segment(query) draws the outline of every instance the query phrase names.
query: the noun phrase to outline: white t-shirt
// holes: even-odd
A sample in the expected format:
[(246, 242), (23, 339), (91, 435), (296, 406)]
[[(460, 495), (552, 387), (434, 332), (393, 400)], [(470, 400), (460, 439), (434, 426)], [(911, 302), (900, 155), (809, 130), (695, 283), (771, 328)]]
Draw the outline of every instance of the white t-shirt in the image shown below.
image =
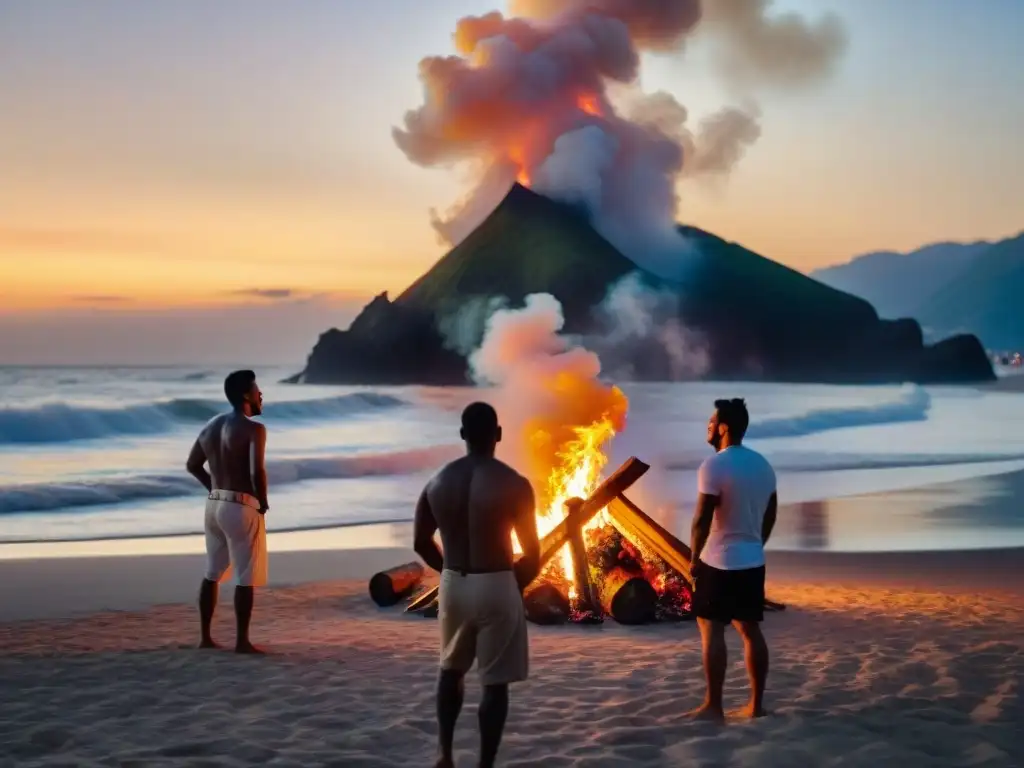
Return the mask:
[(700, 467), (698, 475), (698, 489), (700, 493), (719, 497), (719, 505), (715, 511), (708, 539), (699, 559), (709, 566), (723, 570), (739, 570), (759, 567), (765, 564), (762, 536), (762, 525), (769, 499), (776, 490), (776, 477), (771, 465), (762, 455), (739, 444), (728, 447), (705, 460)]

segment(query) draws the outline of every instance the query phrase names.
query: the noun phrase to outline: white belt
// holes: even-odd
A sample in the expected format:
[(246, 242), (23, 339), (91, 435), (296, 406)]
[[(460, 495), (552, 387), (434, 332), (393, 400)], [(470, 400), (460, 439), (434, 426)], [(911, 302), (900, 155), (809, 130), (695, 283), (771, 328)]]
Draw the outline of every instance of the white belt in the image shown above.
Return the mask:
[(258, 510), (261, 508), (259, 500), (253, 495), (246, 493), (227, 490), (213, 489), (208, 496), (210, 500), (230, 502), (240, 504)]

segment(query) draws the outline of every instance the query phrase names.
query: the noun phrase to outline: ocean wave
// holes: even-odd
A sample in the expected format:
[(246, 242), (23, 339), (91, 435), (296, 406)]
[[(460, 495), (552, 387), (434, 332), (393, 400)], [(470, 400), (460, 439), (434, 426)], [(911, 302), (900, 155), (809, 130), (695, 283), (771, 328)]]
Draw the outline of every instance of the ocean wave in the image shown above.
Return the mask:
[(765, 419), (751, 423), (747, 432), (747, 438), (760, 439), (803, 436), (815, 433), (845, 428), (922, 421), (927, 420), (931, 404), (931, 396), (922, 387), (913, 386), (903, 389), (899, 396), (891, 400), (879, 403), (813, 410), (788, 416)]
[[(79, 508), (110, 505), (136, 501), (148, 501), (195, 495), (201, 491), (195, 480), (182, 473), (112, 478), (90, 481), (27, 484), (0, 486), (0, 515), (65, 510), (69, 512)], [(461, 455), (463, 448), (457, 445), (446, 445), (392, 452), (345, 456), (302, 458), (268, 463), (268, 478), (271, 488), (309, 480), (357, 478), (406, 475), (430, 470)]]
[[(890, 469), (984, 464), (1019, 461), (1024, 461), (1024, 454), (936, 454), (870, 455), (786, 452), (778, 453), (765, 452), (776, 472), (813, 472)], [(664, 458), (656, 465), (670, 471), (696, 471), (708, 455), (709, 449), (689, 455)]]
[[(29, 408), (0, 408), (0, 444), (49, 444), (121, 436), (141, 436), (161, 434), (185, 424), (201, 424), (225, 410), (224, 401), (182, 398), (115, 408), (91, 407), (55, 403)], [(264, 419), (291, 421), (342, 417), (379, 409), (406, 405), (405, 401), (387, 394), (371, 392), (356, 392), (329, 398), (268, 403), (264, 412)]]

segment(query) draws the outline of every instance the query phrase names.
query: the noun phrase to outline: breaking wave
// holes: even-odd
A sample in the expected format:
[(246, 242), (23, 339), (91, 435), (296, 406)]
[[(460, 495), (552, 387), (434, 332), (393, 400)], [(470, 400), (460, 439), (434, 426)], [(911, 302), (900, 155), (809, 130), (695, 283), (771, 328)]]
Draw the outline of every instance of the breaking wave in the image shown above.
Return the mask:
[[(890, 469), (968, 465), (1020, 461), (1024, 461), (1024, 454), (928, 454), (872, 455), (784, 452), (778, 453), (765, 451), (775, 471), (796, 472), (813, 472)], [(661, 465), (664, 469), (672, 471), (695, 471), (709, 455), (710, 448), (690, 455), (663, 458)]]
[[(194, 479), (182, 473), (135, 476), (88, 481), (0, 486), (0, 515), (65, 510), (71, 512), (84, 507), (110, 505), (134, 501), (155, 500), (197, 495), (202, 491)], [(268, 463), (268, 477), (271, 487), (318, 479), (338, 479), (406, 475), (430, 470), (461, 455), (464, 449), (456, 444), (393, 452), (293, 459)]]
[[(201, 424), (225, 410), (224, 401), (199, 399), (173, 399), (165, 401), (132, 405), (119, 408), (86, 407), (55, 403), (29, 408), (0, 408), (0, 444), (49, 444), (121, 436), (140, 436), (162, 434), (183, 425)], [(380, 409), (407, 405), (404, 400), (385, 394), (370, 392), (357, 392), (329, 398), (289, 401), (268, 404), (264, 412), (264, 419), (290, 421), (343, 417)]]
[(927, 420), (931, 404), (931, 396), (922, 387), (912, 386), (903, 390), (897, 398), (885, 402), (866, 405), (819, 409), (789, 416), (753, 421), (748, 428), (747, 438), (760, 439), (803, 436), (815, 433), (845, 428), (923, 421)]

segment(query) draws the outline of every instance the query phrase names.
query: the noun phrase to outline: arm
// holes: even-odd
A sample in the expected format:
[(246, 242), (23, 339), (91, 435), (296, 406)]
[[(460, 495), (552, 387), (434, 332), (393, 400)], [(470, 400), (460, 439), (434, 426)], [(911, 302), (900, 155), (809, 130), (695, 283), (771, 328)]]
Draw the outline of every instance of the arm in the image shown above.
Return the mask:
[(777, 514), (777, 494), (773, 492), (768, 502), (762, 525), (762, 543), (767, 544), (776, 522)]
[(200, 484), (204, 486), (208, 492), (212, 492), (212, 478), (205, 468), (207, 458), (199, 439), (194, 442), (187, 459), (186, 466), (187, 471), (198, 480)]
[(420, 496), (416, 506), (414, 520), (414, 550), (424, 561), (429, 567), (438, 572), (442, 572), (444, 565), (443, 556), (434, 539), (434, 535), (438, 527), (430, 506), (426, 488)]
[(268, 495), (268, 480), (265, 466), (266, 428), (263, 424), (253, 423), (254, 431), (250, 445), (250, 471), (254, 491), (261, 506), (260, 512), (264, 513), (269, 510)]
[(521, 497), (517, 506), (513, 526), (523, 552), (522, 556), (516, 563), (514, 569), (520, 590), (524, 590), (539, 574), (540, 566), (540, 544), (536, 516), (536, 505), (534, 492), (529, 482), (524, 480), (524, 486)]
[(692, 565), (697, 563), (709, 536), (713, 519), (714, 512), (719, 503), (721, 491), (714, 469), (715, 465), (712, 459), (707, 459), (700, 467), (698, 473), (698, 496), (691, 528), (691, 535)]
[(719, 497), (699, 492), (691, 529), (691, 544), (692, 556), (691, 565), (697, 562), (709, 536), (714, 513), (719, 501)]

